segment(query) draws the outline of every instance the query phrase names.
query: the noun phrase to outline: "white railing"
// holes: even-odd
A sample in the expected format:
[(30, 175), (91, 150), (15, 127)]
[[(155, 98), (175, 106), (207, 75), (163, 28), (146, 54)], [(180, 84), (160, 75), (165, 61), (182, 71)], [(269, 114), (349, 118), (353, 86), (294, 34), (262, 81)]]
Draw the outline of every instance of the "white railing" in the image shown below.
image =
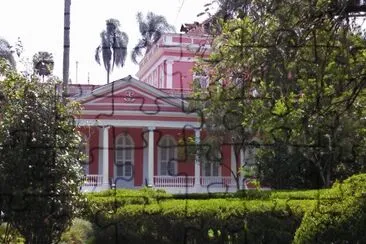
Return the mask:
[(236, 183), (234, 178), (229, 176), (222, 176), (224, 177), (216, 176), (212, 177), (208, 176), (204, 177), (200, 177), (202, 187), (203, 186), (221, 187), (226, 188), (224, 187), (229, 187), (236, 186)]
[(83, 179), (84, 183), (84, 186), (98, 186), (102, 185), (103, 181), (103, 176), (101, 175), (85, 175)]
[(157, 187), (193, 187), (194, 185), (194, 176), (154, 176), (154, 186)]

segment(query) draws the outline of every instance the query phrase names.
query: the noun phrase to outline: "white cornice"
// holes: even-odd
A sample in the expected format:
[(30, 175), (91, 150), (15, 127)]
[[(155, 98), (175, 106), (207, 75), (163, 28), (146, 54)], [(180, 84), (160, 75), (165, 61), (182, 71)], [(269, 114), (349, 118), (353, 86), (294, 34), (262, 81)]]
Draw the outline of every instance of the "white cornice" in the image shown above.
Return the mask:
[(140, 120), (107, 120), (103, 119), (99, 120), (93, 119), (75, 119), (76, 125), (80, 127), (83, 126), (97, 126), (104, 127), (102, 126), (123, 127), (134, 127), (134, 128), (138, 127), (143, 128), (147, 127), (164, 128), (173, 128), (177, 129), (190, 128), (194, 129), (195, 128), (200, 128), (202, 124), (199, 122), (190, 122), (182, 121), (184, 122), (176, 121), (158, 121), (150, 120), (146, 121)]
[[(180, 117), (192, 119), (199, 119), (198, 115), (195, 113), (176, 112), (156, 111), (139, 111), (141, 110), (135, 111), (130, 111), (110, 110), (102, 110), (104, 111), (98, 110), (82, 110), (80, 115), (91, 115), (112, 114), (117, 116), (120, 115), (124, 116), (133, 115), (140, 115), (152, 117)], [(152, 113), (152, 112), (156, 112), (157, 113)]]
[(147, 91), (157, 98), (167, 103), (180, 108), (188, 106), (187, 101), (181, 99), (170, 95), (150, 85), (140, 81), (130, 76), (118, 80), (94, 90), (92, 93), (84, 97), (75, 100), (83, 103), (91, 99), (96, 99), (113, 91), (118, 92), (118, 90), (128, 85), (137, 87), (143, 91)]

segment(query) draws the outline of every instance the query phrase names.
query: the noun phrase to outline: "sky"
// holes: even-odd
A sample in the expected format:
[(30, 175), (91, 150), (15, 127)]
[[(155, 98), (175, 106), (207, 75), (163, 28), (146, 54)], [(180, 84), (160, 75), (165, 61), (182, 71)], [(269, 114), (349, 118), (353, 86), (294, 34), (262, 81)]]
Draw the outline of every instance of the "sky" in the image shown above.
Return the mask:
[[(135, 76), (138, 70), (138, 66), (132, 63), (130, 56), (131, 50), (136, 44), (140, 36), (136, 19), (136, 15), (140, 10), (145, 16), (148, 11), (165, 16), (168, 22), (175, 26), (177, 33), (179, 31), (181, 24), (204, 20), (205, 16), (197, 17), (197, 14), (204, 10), (204, 5), (212, 0), (135, 0), (131, 1), (117, 0), (71, 0), (70, 61), (70, 78), (72, 83), (88, 84), (88, 79), (90, 84), (106, 84), (106, 73), (103, 65), (99, 66), (94, 60), (95, 50), (100, 43), (100, 33), (105, 27), (105, 20), (111, 18), (119, 19), (121, 25), (120, 29), (129, 35), (128, 54), (124, 68), (115, 68), (111, 75), (111, 81), (119, 79), (129, 75)], [(0, 31), (0, 37), (5, 39), (14, 47), (19, 37), (24, 47), (22, 61), (18, 60), (17, 66), (19, 70), (31, 67), (32, 56), (39, 51), (46, 51), (53, 54), (55, 65), (53, 74), (62, 79), (63, 43), (64, 0), (1, 0)]]

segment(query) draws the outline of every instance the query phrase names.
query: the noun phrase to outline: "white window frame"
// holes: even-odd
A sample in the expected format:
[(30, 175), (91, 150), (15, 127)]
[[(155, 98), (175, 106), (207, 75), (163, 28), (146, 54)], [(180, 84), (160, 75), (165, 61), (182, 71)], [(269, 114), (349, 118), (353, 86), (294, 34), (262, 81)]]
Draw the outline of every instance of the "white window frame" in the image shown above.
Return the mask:
[[(203, 154), (202, 156), (201, 175), (201, 176), (206, 177), (221, 177), (222, 173), (222, 169), (221, 162), (222, 160), (221, 155), (221, 151), (216, 152), (216, 156), (212, 153), (215, 153), (211, 150), (215, 150), (210, 148), (208, 152)], [(209, 171), (210, 171), (207, 175), (206, 169), (206, 165), (210, 165), (209, 168), (210, 168)], [(214, 175), (214, 170), (215, 166), (217, 169), (217, 175)], [(203, 143), (204, 145), (206, 144), (204, 143)], [(209, 156), (209, 158), (206, 157)]]
[[(210, 162), (204, 161), (202, 167), (202, 176), (207, 177), (220, 177), (221, 175), (221, 166), (219, 162), (213, 161), (208, 161)], [(207, 175), (206, 169), (206, 165), (209, 165), (209, 171), (210, 171)], [(217, 171), (217, 175), (214, 175), (214, 171), (215, 167)]]
[[(114, 176), (117, 177), (131, 177), (133, 176), (134, 164), (134, 151), (135, 153), (134, 146), (134, 142), (131, 136), (127, 134), (118, 135), (115, 141), (114, 170)], [(127, 157), (125, 148), (131, 150), (131, 158), (129, 159), (125, 157)], [(126, 164), (130, 162), (130, 174), (126, 176), (126, 168), (127, 170)], [(118, 175), (118, 168), (122, 166), (122, 175)], [(119, 152), (122, 152), (122, 156), (119, 160)], [(128, 139), (130, 143), (126, 143), (128, 142)]]
[[(177, 144), (175, 139), (171, 136), (164, 135), (159, 141), (158, 146), (158, 175), (161, 176), (170, 176), (174, 177), (177, 173), (178, 169), (177, 160)], [(164, 163), (168, 164), (167, 165), (167, 169), (166, 172), (162, 172), (163, 168), (162, 164)], [(164, 160), (162, 154), (166, 151), (167, 151), (167, 155), (166, 156)], [(170, 172), (169, 170), (169, 166), (172, 167), (172, 168), (174, 172)], [(163, 145), (166, 144), (167, 142), (167, 145)]]

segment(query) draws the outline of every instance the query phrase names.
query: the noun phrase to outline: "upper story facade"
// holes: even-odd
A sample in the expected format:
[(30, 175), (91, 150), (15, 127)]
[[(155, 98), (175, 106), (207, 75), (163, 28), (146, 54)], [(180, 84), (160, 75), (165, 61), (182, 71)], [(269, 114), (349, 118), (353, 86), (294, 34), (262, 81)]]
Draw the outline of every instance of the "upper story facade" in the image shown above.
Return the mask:
[(148, 83), (150, 85), (162, 90), (165, 90), (170, 93), (176, 90), (187, 92), (191, 91), (193, 79), (193, 67), (198, 58), (203, 58), (208, 56), (211, 51), (211, 36), (200, 33), (189, 33), (165, 33), (160, 39), (146, 54), (139, 64), (139, 70), (136, 75), (140, 81)]

